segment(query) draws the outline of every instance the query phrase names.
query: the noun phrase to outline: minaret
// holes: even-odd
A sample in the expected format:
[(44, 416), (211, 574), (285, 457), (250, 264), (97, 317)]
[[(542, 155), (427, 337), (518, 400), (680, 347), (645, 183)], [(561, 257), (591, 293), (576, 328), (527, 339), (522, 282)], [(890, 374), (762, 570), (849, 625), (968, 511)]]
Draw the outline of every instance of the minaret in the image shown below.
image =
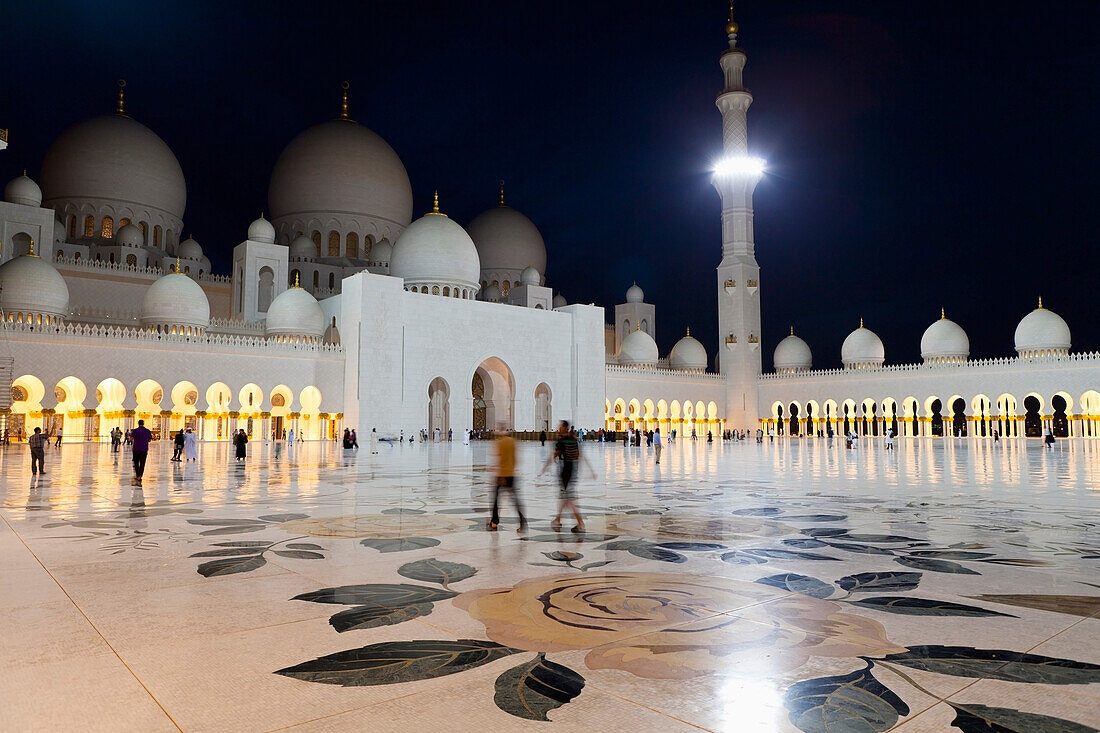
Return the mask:
[(723, 157), (716, 165), (712, 181), (722, 200), (722, 259), (717, 270), (720, 369), (726, 380), (726, 420), (728, 428), (745, 429), (756, 427), (759, 415), (757, 401), (757, 378), (761, 372), (761, 322), (759, 298), (759, 268), (754, 252), (752, 195), (763, 174), (764, 161), (748, 155), (747, 111), (753, 100), (751, 93), (744, 87), (742, 76), (747, 57), (737, 45), (738, 24), (734, 21), (732, 0), (726, 30), (729, 46), (719, 58), (726, 84), (715, 102), (723, 117)]

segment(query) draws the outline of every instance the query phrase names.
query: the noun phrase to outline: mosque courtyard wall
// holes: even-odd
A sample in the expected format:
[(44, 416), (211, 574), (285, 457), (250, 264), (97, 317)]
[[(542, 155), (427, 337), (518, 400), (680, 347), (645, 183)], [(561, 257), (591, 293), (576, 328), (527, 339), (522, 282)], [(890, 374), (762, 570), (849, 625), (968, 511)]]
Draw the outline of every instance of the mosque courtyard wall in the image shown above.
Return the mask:
[[(343, 345), (348, 351), (345, 367), (344, 421), (364, 433), (375, 427), (383, 435), (412, 434), (428, 428), (461, 435), (465, 429), (494, 428), (502, 425), (519, 430), (551, 429), (562, 418), (583, 427), (601, 425), (604, 394), (603, 308), (573, 304), (552, 311), (405, 291), (401, 279), (364, 272), (345, 279), (337, 317)], [(323, 305), (330, 314), (335, 304), (328, 298)]]

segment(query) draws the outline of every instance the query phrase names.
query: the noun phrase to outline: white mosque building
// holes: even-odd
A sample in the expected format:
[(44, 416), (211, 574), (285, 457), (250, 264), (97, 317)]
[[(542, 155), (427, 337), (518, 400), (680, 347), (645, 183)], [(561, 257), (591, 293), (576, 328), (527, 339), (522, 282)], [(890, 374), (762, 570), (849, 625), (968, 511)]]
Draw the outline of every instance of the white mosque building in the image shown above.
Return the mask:
[(1067, 322), (1040, 303), (1018, 323), (1015, 355), (971, 361), (966, 332), (943, 313), (923, 334), (921, 364), (886, 364), (884, 341), (861, 323), (842, 344), (842, 369), (814, 370), (810, 347), (792, 331), (774, 347), (774, 372), (763, 373), (759, 266), (755, 258), (751, 200), (764, 164), (749, 155), (746, 113), (753, 99), (741, 80), (746, 61), (732, 16), (726, 26), (729, 45), (719, 58), (726, 85), (716, 101), (723, 119), (724, 157), (713, 178), (722, 202), (722, 243), (716, 281), (720, 352), (713, 360), (689, 331), (664, 358), (656, 345), (656, 308), (635, 283), (612, 313), (597, 305), (568, 304), (546, 284), (547, 247), (534, 222), (506, 204), (502, 185), (498, 202), (464, 227), (447, 216), (437, 194), (432, 210), (414, 220), (412, 184), (398, 154), (378, 135), (350, 118), (346, 84), (339, 116), (303, 131), (286, 146), (271, 172), (268, 194), (271, 218), (257, 218), (234, 250), (230, 275), (215, 274), (199, 242), (183, 235), (187, 191), (182, 169), (167, 143), (127, 113), (121, 84), (114, 112), (69, 127), (46, 151), (38, 184), (24, 173), (7, 183), (0, 211), (0, 425), (15, 440), (39, 426), (71, 442), (105, 440), (115, 426), (128, 429), (141, 418), (159, 434), (190, 426), (206, 441), (223, 440), (240, 427), (261, 440), (293, 430), (308, 440), (332, 439), (346, 426), (388, 435), (498, 427), (537, 432), (564, 418), (582, 427), (661, 429), (687, 435), (756, 428), (792, 436), (856, 430), (862, 434), (1035, 436), (1048, 426), (1056, 435), (1096, 437), (1100, 427), (1100, 353), (1073, 353)]

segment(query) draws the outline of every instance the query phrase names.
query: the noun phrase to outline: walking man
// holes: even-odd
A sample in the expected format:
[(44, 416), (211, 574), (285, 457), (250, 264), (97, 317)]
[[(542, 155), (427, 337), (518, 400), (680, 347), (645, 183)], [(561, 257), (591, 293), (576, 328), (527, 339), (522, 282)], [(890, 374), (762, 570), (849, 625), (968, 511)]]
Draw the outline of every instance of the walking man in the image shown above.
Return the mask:
[(187, 461), (197, 460), (197, 436), (190, 427), (188, 428), (185, 437), (185, 455)]
[(58, 428), (55, 444), (55, 448), (60, 448), (62, 440), (63, 432), (61, 428)]
[(182, 462), (182, 455), (186, 440), (183, 429), (180, 429), (174, 437), (174, 449), (172, 457), (170, 460), (174, 462)]
[(149, 443), (152, 438), (152, 434), (144, 425), (144, 420), (138, 420), (138, 426), (129, 432), (132, 445), (132, 453), (135, 475), (132, 481), (132, 485), (141, 486), (149, 448)]
[[(551, 524), (552, 529), (556, 532), (561, 530), (561, 516), (567, 509), (571, 511), (577, 522), (571, 532), (579, 534), (585, 532), (584, 522), (576, 503), (576, 493), (573, 485), (578, 463), (582, 460), (579, 443), (574, 433), (570, 431), (569, 423), (563, 420), (559, 427), (559, 437), (554, 451), (548, 458), (541, 471), (540, 476), (554, 460), (561, 460), (559, 506), (557, 514)], [(594, 478), (596, 474), (592, 467), (588, 466)]]
[(44, 448), (46, 441), (46, 437), (41, 431), (41, 427), (36, 427), (33, 434), (28, 438), (28, 444), (30, 449), (31, 459), (32, 475), (36, 475), (40, 471), (45, 475), (44, 464)]
[(519, 519), (518, 534), (526, 530), (527, 524), (515, 485), (516, 451), (516, 440), (506, 433), (503, 424), (499, 429), (494, 443), (496, 460), (496, 469), (493, 504), (491, 518), (487, 528), (491, 531), (496, 531), (499, 524), (499, 514), (500, 496), (503, 491), (511, 494)]
[(658, 426), (653, 433), (652, 438), (652, 442), (654, 447), (656, 459), (655, 463), (659, 465), (663, 446), (662, 443), (662, 438)]

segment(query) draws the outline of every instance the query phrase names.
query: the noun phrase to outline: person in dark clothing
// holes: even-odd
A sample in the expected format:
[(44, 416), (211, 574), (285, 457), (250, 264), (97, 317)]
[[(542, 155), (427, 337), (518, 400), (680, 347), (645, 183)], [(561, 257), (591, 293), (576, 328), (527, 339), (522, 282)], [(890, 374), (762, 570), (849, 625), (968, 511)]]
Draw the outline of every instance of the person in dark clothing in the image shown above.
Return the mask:
[(173, 442), (174, 444), (174, 449), (171, 461), (178, 462), (182, 461), (182, 454), (186, 440), (184, 432), (181, 428), (174, 438)]
[(234, 444), (236, 448), (235, 457), (236, 455), (236, 461), (243, 461), (246, 457), (246, 446), (248, 439), (244, 429), (239, 429), (237, 434), (234, 437)]
[(568, 422), (562, 421), (559, 427), (559, 438), (552, 453), (540, 471), (540, 476), (554, 460), (562, 460), (559, 476), (561, 485), (559, 497), (559, 509), (550, 527), (556, 532), (561, 530), (561, 516), (564, 511), (571, 510), (577, 523), (571, 531), (578, 534), (585, 532), (584, 522), (576, 502), (577, 497), (573, 485), (579, 462), (583, 460), (595, 479), (595, 472), (580, 453), (580, 445), (575, 432), (570, 431)]
[(41, 428), (36, 427), (33, 434), (28, 439), (28, 443), (30, 450), (31, 457), (32, 475), (36, 474), (40, 471), (45, 475), (44, 464), (44, 448), (46, 441), (46, 436), (41, 432)]
[(130, 431), (130, 439), (132, 446), (132, 452), (135, 476), (131, 483), (141, 486), (149, 448), (149, 443), (152, 439), (152, 434), (148, 429), (144, 427), (144, 420), (139, 420), (137, 427)]
[(547, 434), (545, 430), (541, 430), (539, 437), (540, 441), (540, 445), (545, 446), (546, 441), (547, 437)]

